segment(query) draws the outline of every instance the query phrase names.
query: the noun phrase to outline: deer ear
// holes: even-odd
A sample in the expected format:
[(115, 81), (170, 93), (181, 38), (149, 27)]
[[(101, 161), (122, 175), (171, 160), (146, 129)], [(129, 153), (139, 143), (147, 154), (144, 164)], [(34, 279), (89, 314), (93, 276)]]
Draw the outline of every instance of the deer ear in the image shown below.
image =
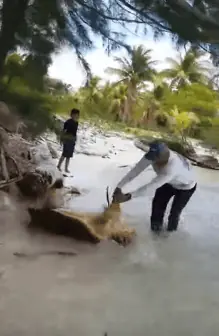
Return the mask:
[(107, 206), (109, 207), (110, 206), (109, 193), (109, 187), (107, 186), (106, 190), (106, 194)]

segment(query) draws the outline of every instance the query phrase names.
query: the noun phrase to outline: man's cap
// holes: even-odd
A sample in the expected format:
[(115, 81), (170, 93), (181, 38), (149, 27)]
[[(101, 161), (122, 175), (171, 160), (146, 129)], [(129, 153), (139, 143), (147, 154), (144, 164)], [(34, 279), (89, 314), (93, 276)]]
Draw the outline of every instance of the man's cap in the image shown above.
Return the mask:
[(145, 158), (149, 160), (150, 161), (155, 161), (160, 158), (163, 154), (168, 152), (169, 151), (168, 147), (165, 143), (161, 141), (155, 140), (149, 144), (149, 149), (148, 153), (145, 154)]

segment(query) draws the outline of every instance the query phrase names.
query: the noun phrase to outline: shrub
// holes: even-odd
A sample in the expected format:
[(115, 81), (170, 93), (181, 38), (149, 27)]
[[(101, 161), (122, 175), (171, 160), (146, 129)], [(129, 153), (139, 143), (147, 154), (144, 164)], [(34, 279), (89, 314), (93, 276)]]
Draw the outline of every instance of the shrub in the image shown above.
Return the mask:
[(206, 128), (203, 127), (202, 129), (201, 136), (202, 140), (208, 145), (209, 145), (214, 148), (219, 149), (219, 118), (214, 118), (216, 119), (211, 120), (211, 126), (207, 125), (209, 126)]
[(25, 134), (34, 137), (42, 133), (48, 129), (54, 129), (54, 122), (53, 113), (55, 109), (56, 103), (55, 98), (49, 95), (44, 94), (35, 90), (33, 90), (21, 85), (13, 86), (7, 89), (3, 88), (0, 93), (0, 100), (5, 102), (11, 109), (14, 113), (18, 114), (27, 126)]

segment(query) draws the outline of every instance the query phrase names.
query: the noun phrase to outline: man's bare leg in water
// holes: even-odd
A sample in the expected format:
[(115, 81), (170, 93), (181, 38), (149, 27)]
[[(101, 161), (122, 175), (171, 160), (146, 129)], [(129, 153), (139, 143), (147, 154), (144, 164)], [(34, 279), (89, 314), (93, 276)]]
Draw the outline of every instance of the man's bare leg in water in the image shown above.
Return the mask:
[(61, 170), (61, 166), (63, 163), (65, 159), (64, 155), (63, 157), (62, 155), (58, 163), (57, 167), (60, 172)]
[(68, 169), (70, 161), (70, 158), (66, 158), (65, 165), (65, 171), (66, 173), (70, 173), (69, 169)]

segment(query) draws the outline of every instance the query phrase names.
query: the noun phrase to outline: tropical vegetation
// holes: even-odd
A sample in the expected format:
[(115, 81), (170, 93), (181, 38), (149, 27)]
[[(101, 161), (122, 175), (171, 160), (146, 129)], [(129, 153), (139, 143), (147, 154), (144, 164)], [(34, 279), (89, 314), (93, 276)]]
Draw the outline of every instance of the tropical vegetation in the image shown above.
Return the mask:
[(137, 46), (127, 53), (127, 57), (120, 58), (116, 57), (115, 61), (118, 66), (114, 68), (106, 69), (107, 73), (117, 74), (118, 80), (112, 83), (108, 82), (103, 85), (100, 78), (94, 77), (88, 82), (86, 86), (71, 94), (66, 106), (65, 111), (72, 105), (76, 105), (81, 109), (84, 116), (91, 118), (95, 117), (122, 124), (130, 128), (150, 129), (154, 129), (180, 137), (182, 141), (186, 141), (188, 136), (202, 138), (207, 141), (209, 133), (210, 142), (215, 145), (219, 142), (215, 136), (216, 132), (215, 129), (219, 120), (218, 114), (219, 108), (219, 94), (217, 89), (212, 80), (211, 73), (212, 63), (203, 62), (203, 53), (194, 48), (187, 49), (184, 55), (179, 53), (178, 59), (174, 60), (167, 59), (170, 65), (168, 68), (159, 72), (156, 69), (156, 60), (152, 60), (151, 51), (142, 46)]
[(217, 130), (219, 123), (219, 93), (211, 73), (212, 63), (203, 63), (203, 53), (193, 47), (188, 48), (184, 54), (179, 54), (178, 59), (167, 59), (168, 68), (161, 71), (156, 70), (157, 61), (152, 58), (152, 51), (141, 45), (128, 50), (126, 57), (115, 57), (115, 67), (106, 69), (107, 74), (116, 74), (117, 80), (113, 82), (104, 82), (99, 78), (94, 76), (82, 87), (75, 91), (68, 85), (40, 72), (40, 66), (28, 55), (11, 54), (6, 59), (1, 83), (2, 87), (2, 99), (10, 105), (12, 109), (24, 118), (32, 134), (43, 132), (47, 128), (54, 127), (53, 113), (66, 115), (73, 106), (80, 108), (82, 112), (82, 118), (98, 122), (105, 121), (116, 127), (120, 126), (136, 133), (152, 129), (179, 137), (184, 143), (188, 136), (201, 138), (216, 146), (219, 145)]
[[(166, 132), (176, 133), (183, 138), (187, 135), (208, 138), (215, 142), (218, 124), (218, 72), (215, 67), (203, 65), (201, 61), (202, 54), (209, 51), (214, 65), (218, 65), (219, 55), (219, 26), (218, 22), (219, 4), (214, 0), (181, 0), (177, 1), (137, 0), (89, 0), (85, 2), (80, 0), (0, 0), (0, 99), (7, 102), (16, 113), (21, 114), (33, 134), (38, 133), (54, 125), (52, 116), (53, 112), (66, 113), (74, 104), (81, 108), (84, 118), (96, 118), (119, 124), (125, 127), (146, 129), (159, 127)], [(149, 28), (157, 39), (168, 32), (177, 47), (186, 47), (186, 53), (175, 60), (167, 59), (169, 66), (164, 71), (158, 72), (150, 50), (142, 46), (131, 47), (126, 43), (127, 27), (131, 30), (140, 31), (147, 34)], [(48, 68), (55, 53), (61, 50), (63, 46), (71, 46), (87, 74), (87, 85), (74, 92), (71, 87), (53, 78), (48, 77)], [(120, 47), (127, 49), (127, 57), (115, 59), (117, 66), (105, 71), (117, 75), (118, 81), (105, 83), (99, 78), (93, 77), (84, 54), (93, 48), (97, 40), (103, 42), (103, 46), (108, 53)]]

